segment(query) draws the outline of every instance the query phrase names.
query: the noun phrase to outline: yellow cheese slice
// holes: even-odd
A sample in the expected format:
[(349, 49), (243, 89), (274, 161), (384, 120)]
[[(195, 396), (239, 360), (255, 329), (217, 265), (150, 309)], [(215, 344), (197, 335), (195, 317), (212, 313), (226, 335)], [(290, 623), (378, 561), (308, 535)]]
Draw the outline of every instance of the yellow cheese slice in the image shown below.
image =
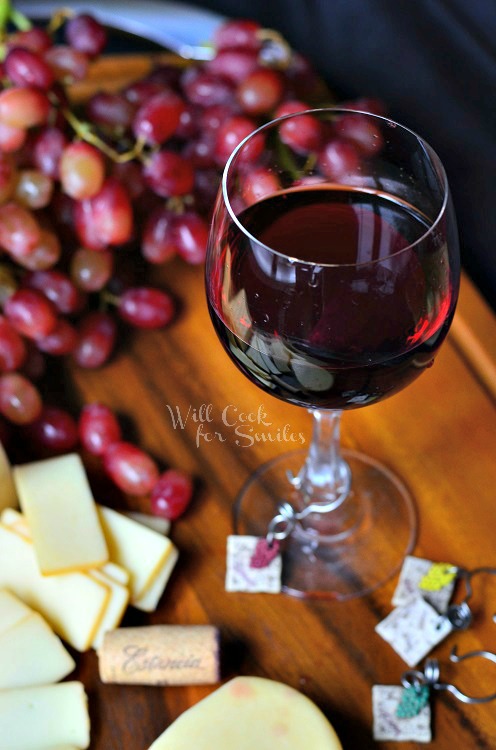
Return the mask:
[(9, 507), (16, 507), (18, 504), (16, 491), (12, 475), (12, 472), (9, 460), (1, 443), (0, 444), (0, 510)]
[(79, 651), (84, 651), (90, 648), (106, 609), (110, 596), (110, 590), (108, 586), (84, 573), (68, 573), (55, 576), (43, 577), (39, 571), (32, 543), (10, 527), (0, 524), (0, 587), (8, 588), (28, 605), (41, 613), (55, 632)]
[(160, 600), (174, 568), (178, 558), (178, 550), (173, 546), (168, 557), (164, 563), (162, 568), (157, 574), (154, 580), (144, 594), (140, 598), (136, 598), (132, 601), (132, 605), (136, 608), (142, 611), (149, 612), (155, 611)]
[(103, 644), (103, 638), (105, 633), (118, 627), (123, 617), (129, 602), (129, 591), (128, 587), (118, 583), (100, 570), (92, 570), (87, 573), (97, 581), (101, 582), (108, 586), (110, 591), (110, 597), (103, 617), (91, 644), (94, 649), (98, 649)]
[(6, 589), (0, 589), (0, 635), (24, 619), (32, 613), (32, 610), (16, 596)]
[(0, 691), (0, 740), (2, 750), (39, 750), (44, 747), (57, 747), (68, 744), (82, 750), (88, 748), (90, 743), (90, 724), (87, 706), (87, 700), (83, 685), (79, 682), (67, 682), (58, 684)]
[(14, 688), (54, 683), (64, 678), (74, 670), (75, 662), (61, 642), (42, 617), (37, 613), (32, 613), (5, 632), (0, 635), (0, 690)]
[(130, 573), (123, 567), (113, 562), (109, 562), (97, 569), (116, 582), (122, 584), (120, 585), (128, 586), (130, 579)]
[(327, 718), (311, 700), (296, 690), (279, 682), (257, 677), (236, 677), (180, 716), (151, 746), (149, 750), (231, 750), (274, 750), (279, 747), (288, 750), (343, 750), (338, 738)]
[(6, 508), (1, 512), (0, 517), (0, 522), (8, 526), (14, 527), (18, 526), (21, 533), (27, 533), (29, 537), (29, 532), (26, 521), (23, 516), (18, 510), (11, 508)]
[(103, 506), (98, 506), (98, 512), (109, 550), (111, 560), (127, 569), (131, 575), (130, 582), (131, 603), (140, 598), (150, 588), (159, 572), (175, 547), (170, 539), (111, 509)]
[(21, 507), (29, 526), (40, 570), (45, 575), (97, 567), (108, 561), (109, 555), (84, 467), (79, 456), (74, 453), (14, 467), (13, 475)]
[[(114, 563), (107, 563), (100, 568), (88, 570), (86, 574), (106, 585), (110, 593), (107, 605), (95, 634), (91, 645), (95, 649), (99, 647), (103, 640), (104, 633), (115, 628), (120, 624), (129, 600), (129, 590), (127, 586), (130, 577), (128, 571)], [(22, 534), (25, 538), (30, 539), (29, 527), (24, 516), (16, 510), (6, 509), (1, 516), (2, 522), (18, 533)]]
[(124, 515), (125, 515), (133, 520), (146, 526), (161, 534), (168, 535), (170, 530), (171, 522), (167, 519), (162, 517), (135, 511), (124, 511)]

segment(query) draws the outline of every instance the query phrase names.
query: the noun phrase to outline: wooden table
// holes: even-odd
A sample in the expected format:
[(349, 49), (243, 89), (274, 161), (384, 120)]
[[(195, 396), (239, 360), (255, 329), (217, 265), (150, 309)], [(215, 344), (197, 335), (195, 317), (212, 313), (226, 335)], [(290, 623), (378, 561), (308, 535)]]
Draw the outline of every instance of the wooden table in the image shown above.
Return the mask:
[[(203, 290), (203, 270), (175, 261), (161, 269), (159, 281), (183, 302), (180, 316), (166, 331), (130, 334), (110, 364), (96, 372), (68, 369), (61, 396), (77, 405), (98, 399), (127, 417), (134, 430), (133, 438), (156, 457), (162, 466), (182, 467), (198, 479), (198, 490), (188, 513), (173, 525), (172, 536), (180, 551), (180, 561), (154, 616), (130, 614), (124, 623), (216, 624), (223, 637), (224, 680), (238, 674), (265, 676), (288, 683), (313, 699), (330, 718), (347, 750), (395, 747), (371, 740), (371, 687), (375, 684), (398, 684), (406, 665), (373, 630), (388, 612), (396, 578), (366, 598), (343, 603), (304, 601), (281, 595), (225, 593), (224, 586), (226, 537), (231, 531), (231, 506), (238, 489), (256, 467), (285, 449), (285, 444), (267, 443), (241, 449), (228, 432), (226, 442), (196, 442), (198, 424), (189, 419), (184, 429), (174, 429), (169, 408), (186, 412), (211, 403), (212, 430), (227, 433), (220, 414), (228, 403), (253, 414), (263, 402), (274, 431), (288, 423), (294, 431), (309, 433), (310, 421), (306, 412), (265, 395), (240, 374), (225, 355), (210, 325)], [(495, 535), (496, 467), (496, 319), (465, 277), (454, 326), (433, 367), (398, 396), (344, 415), (343, 443), (373, 456), (399, 474), (414, 493), (420, 518), (416, 555), (469, 567), (496, 565)], [(95, 653), (81, 656), (77, 673), (88, 688), (92, 723), (92, 750), (144, 750), (182, 712), (213, 691), (214, 687), (131, 687), (100, 684)], [(496, 627), (491, 618), (496, 609), (496, 577), (481, 576), (475, 581), (474, 622), (469, 631), (452, 635), (432, 653), (441, 661), (443, 680), (453, 680), (468, 693), (484, 694), (496, 691), (496, 665), (475, 660), (457, 667), (447, 661), (452, 646), (457, 642), (461, 652), (481, 648), (496, 650)], [(496, 747), (496, 703), (480, 706), (464, 705), (445, 692), (435, 696), (433, 749), (482, 750)], [(101, 502), (147, 510), (146, 502), (100, 496)], [(402, 748), (420, 747), (414, 743), (403, 743)]]

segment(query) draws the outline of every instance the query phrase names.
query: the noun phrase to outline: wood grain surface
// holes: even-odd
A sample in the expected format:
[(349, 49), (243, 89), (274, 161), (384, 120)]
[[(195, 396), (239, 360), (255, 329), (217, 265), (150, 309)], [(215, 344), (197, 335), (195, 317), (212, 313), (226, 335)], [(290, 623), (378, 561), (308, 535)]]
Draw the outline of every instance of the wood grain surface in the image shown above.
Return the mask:
[[(225, 593), (224, 586), (226, 536), (232, 531), (231, 508), (238, 489), (256, 467), (286, 449), (284, 443), (268, 442), (241, 448), (221, 419), (222, 409), (231, 403), (244, 413), (255, 413), (262, 403), (275, 432), (286, 424), (309, 437), (310, 420), (306, 412), (264, 394), (238, 372), (224, 353), (209, 322), (203, 287), (203, 271), (175, 260), (157, 271), (155, 280), (181, 300), (181, 312), (168, 330), (126, 334), (113, 360), (100, 371), (81, 371), (67, 365), (62, 376), (53, 379), (53, 391), (58, 400), (77, 408), (87, 401), (101, 400), (126, 419), (127, 434), (155, 456), (161, 467), (180, 467), (194, 474), (198, 487), (190, 510), (173, 525), (171, 535), (180, 551), (179, 562), (156, 613), (150, 616), (130, 611), (124, 624), (214, 624), (222, 633), (223, 680), (238, 674), (265, 676), (288, 683), (313, 699), (332, 721), (346, 750), (395, 747), (372, 739), (371, 690), (373, 684), (398, 684), (406, 665), (374, 631), (375, 624), (392, 610), (390, 602), (396, 579), (366, 598), (343, 603), (302, 601), (282, 595)], [(495, 536), (496, 476), (496, 390), (491, 372), (496, 362), (496, 320), (465, 277), (457, 320), (434, 365), (409, 388), (389, 400), (344, 415), (343, 442), (382, 461), (402, 477), (415, 496), (420, 530), (414, 554), (467, 567), (496, 564)], [(144, 750), (182, 712), (213, 691), (214, 687), (147, 687), (103, 685), (98, 678), (97, 658), (93, 651), (78, 658), (77, 676), (83, 680), (89, 693), (92, 724), (92, 750)], [(475, 660), (459, 665), (449, 664), (448, 655), (455, 642), (461, 653), (478, 648), (496, 649), (496, 627), (491, 618), (496, 609), (496, 577), (480, 576), (474, 583), (474, 625), (466, 632), (452, 635), (432, 653), (440, 660), (443, 681), (454, 680), (461, 689), (480, 695), (496, 691), (496, 665)], [(447, 693), (435, 695), (433, 750), (488, 750), (496, 747), (496, 703), (479, 706), (464, 705)], [(202, 404), (211, 404), (211, 430), (224, 434), (226, 442), (197, 440), (197, 423), (190, 418), (183, 429), (174, 427), (170, 411), (198, 410)], [(98, 464), (86, 461), (99, 502), (148, 511), (147, 499), (137, 501), (117, 495), (101, 477)], [(142, 73), (143, 59), (125, 69), (127, 77)], [(107, 60), (104, 78), (93, 78), (94, 86), (113, 77)], [(404, 749), (421, 747), (415, 743), (401, 743)], [(123, 63), (112, 69), (122, 75)]]

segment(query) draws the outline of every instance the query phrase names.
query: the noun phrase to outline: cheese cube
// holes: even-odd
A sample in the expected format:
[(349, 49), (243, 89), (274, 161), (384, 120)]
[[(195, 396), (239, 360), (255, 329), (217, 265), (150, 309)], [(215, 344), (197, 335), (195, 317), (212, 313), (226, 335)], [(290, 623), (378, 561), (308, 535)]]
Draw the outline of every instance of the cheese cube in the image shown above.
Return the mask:
[(2, 750), (38, 750), (44, 747), (58, 747), (64, 745), (70, 745), (82, 750), (88, 748), (90, 743), (90, 725), (87, 706), (87, 700), (83, 685), (79, 682), (66, 682), (58, 684), (0, 691), (0, 741)]
[(300, 750), (305, 747), (314, 750), (343, 750), (341, 745), (331, 725), (319, 708), (308, 698), (296, 690), (279, 682), (257, 677), (237, 677), (227, 683), (181, 715), (152, 745), (149, 750), (219, 750), (254, 750), (274, 750), (282, 747), (286, 750)]
[(132, 603), (134, 607), (142, 611), (149, 612), (155, 611), (178, 559), (178, 550), (174, 548), (160, 571), (157, 574), (147, 591), (139, 598), (134, 599)]
[(81, 459), (76, 453), (14, 467), (13, 474), (21, 507), (28, 523), (41, 572), (45, 575), (97, 567), (110, 559), (98, 517), (95, 504)]
[(32, 613), (32, 610), (16, 596), (6, 589), (0, 589), (0, 635), (24, 619)]
[(12, 472), (9, 460), (1, 443), (0, 444), (0, 510), (7, 507), (16, 507), (18, 504), (17, 499), (17, 495), (12, 475)]
[(47, 684), (61, 680), (75, 669), (75, 662), (43, 618), (37, 613), (33, 613), (0, 635), (0, 690), (13, 688)]
[(0, 523), (0, 587), (8, 588), (26, 603), (41, 613), (56, 633), (78, 650), (83, 651), (89, 649), (96, 634), (110, 597), (110, 590), (108, 586), (84, 573), (70, 573), (47, 577), (40, 575), (32, 543), (14, 530)]
[(110, 591), (110, 597), (104, 614), (101, 622), (91, 644), (94, 649), (98, 649), (102, 644), (105, 633), (118, 627), (123, 617), (129, 602), (129, 589), (125, 586), (115, 581), (100, 570), (91, 570), (88, 574), (96, 580), (102, 582), (107, 585)]
[(130, 582), (131, 604), (140, 599), (151, 586), (167, 560), (175, 553), (176, 549), (170, 539), (119, 513), (109, 508), (98, 506), (98, 512), (109, 550), (111, 560), (127, 569), (131, 575)]

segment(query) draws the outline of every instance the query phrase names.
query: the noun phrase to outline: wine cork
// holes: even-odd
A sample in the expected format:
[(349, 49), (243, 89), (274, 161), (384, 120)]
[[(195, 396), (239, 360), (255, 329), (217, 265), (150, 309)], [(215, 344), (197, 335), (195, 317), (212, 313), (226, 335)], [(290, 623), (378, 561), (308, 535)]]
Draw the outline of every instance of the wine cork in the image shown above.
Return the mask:
[(183, 685), (214, 684), (220, 680), (220, 642), (218, 628), (208, 625), (189, 625), (185, 626), (167, 625), (121, 628), (106, 633), (101, 648), (98, 652), (100, 678), (105, 683), (153, 685)]

